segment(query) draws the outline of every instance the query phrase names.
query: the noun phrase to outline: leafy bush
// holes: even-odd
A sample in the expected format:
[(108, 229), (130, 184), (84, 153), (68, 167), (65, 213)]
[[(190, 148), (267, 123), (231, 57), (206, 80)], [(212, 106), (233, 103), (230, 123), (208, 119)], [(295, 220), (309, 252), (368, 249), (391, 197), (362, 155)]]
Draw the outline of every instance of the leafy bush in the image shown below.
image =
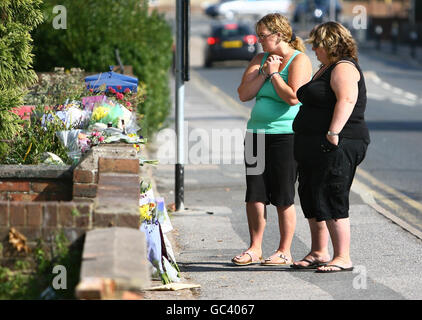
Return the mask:
[[(64, 162), (69, 163), (71, 162), (67, 154), (66, 148), (65, 148), (56, 135), (56, 131), (66, 130), (65, 126), (61, 120), (56, 117), (54, 112), (42, 106), (38, 106), (33, 112), (30, 121), (23, 121), (23, 129), (22, 133), (14, 138), (11, 143), (12, 148), (4, 155), (2, 160), (0, 157), (1, 163), (8, 164), (38, 164), (42, 163), (41, 155), (45, 152), (50, 152), (55, 154), (61, 158)], [(43, 117), (46, 118), (51, 116), (52, 121), (46, 121), (44, 126), (42, 125)]]
[(148, 14), (148, 0), (118, 0), (114, 1), (94, 0), (64, 0), (60, 2), (67, 10), (67, 29), (56, 29), (52, 28), (53, 20), (58, 17), (52, 13), (56, 0), (45, 0), (43, 11), (47, 21), (39, 27), (34, 34), (35, 69), (39, 71), (50, 71), (55, 66), (61, 66), (68, 69), (76, 66), (84, 69), (88, 72), (95, 72), (108, 71), (110, 65), (116, 65), (116, 48), (124, 65), (132, 65), (134, 73), (146, 86), (146, 100), (138, 106), (138, 112), (143, 116), (140, 125), (143, 129), (142, 134), (146, 136), (150, 136), (163, 125), (170, 111), (170, 102), (168, 82), (168, 71), (170, 67), (172, 55), (171, 50), (172, 40), (171, 29), (162, 15), (155, 11)]
[(74, 100), (78, 100), (82, 97), (87, 95), (88, 92), (85, 87), (84, 78), (85, 74), (84, 71), (78, 68), (73, 68), (65, 72), (64, 68), (55, 68), (54, 73), (50, 74), (40, 74), (38, 83), (30, 88), (24, 99), (24, 103), (27, 105), (35, 105), (52, 106), (64, 104), (67, 99), (70, 101)]
[(14, 138), (21, 131), (21, 127), (18, 122), (18, 117), (10, 112), (13, 108), (21, 105), (25, 94), (25, 86), (33, 84), (36, 80), (36, 76), (33, 70), (31, 70), (32, 58), (31, 50), (32, 50), (30, 33), (42, 20), (42, 15), (39, 9), (42, 0), (2, 0), (0, 3), (0, 64), (0, 159), (10, 148), (10, 139)]

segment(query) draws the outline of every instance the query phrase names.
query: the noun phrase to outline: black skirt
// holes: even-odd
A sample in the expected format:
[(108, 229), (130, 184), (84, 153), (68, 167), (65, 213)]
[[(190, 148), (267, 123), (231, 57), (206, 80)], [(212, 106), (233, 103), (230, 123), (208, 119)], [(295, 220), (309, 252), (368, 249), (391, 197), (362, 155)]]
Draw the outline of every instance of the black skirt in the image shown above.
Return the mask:
[(245, 139), (245, 154), (246, 182), (247, 186), (245, 200), (247, 202), (260, 202), (277, 206), (289, 206), (294, 204), (295, 190), (295, 184), (297, 176), (297, 165), (293, 155), (294, 139), (294, 134), (260, 134), (247, 132)]

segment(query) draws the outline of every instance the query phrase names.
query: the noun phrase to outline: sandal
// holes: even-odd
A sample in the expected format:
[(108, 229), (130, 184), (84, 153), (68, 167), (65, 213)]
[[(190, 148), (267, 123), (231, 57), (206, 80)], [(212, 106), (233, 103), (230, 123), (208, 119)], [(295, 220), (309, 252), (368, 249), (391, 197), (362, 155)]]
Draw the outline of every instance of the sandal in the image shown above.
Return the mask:
[[(241, 266), (255, 264), (260, 263), (262, 259), (262, 257), (258, 257), (253, 251), (249, 250), (247, 250), (240, 255), (236, 256), (231, 260), (235, 265), (239, 265)], [(243, 262), (237, 261), (239, 260), (246, 255), (249, 255), (249, 260)]]
[(285, 254), (281, 253), (275, 253), (275, 254), (264, 260), (265, 261), (261, 263), (261, 265), (270, 266), (291, 265), (293, 262), (291, 258), (289, 259)]
[(329, 265), (325, 265), (325, 267), (333, 267), (338, 269), (328, 269), (324, 270), (322, 269), (318, 269), (314, 272), (319, 273), (331, 273), (342, 272), (353, 271), (354, 267), (343, 267), (338, 265), (330, 264)]
[(305, 266), (294, 264), (291, 265), (291, 268), (296, 269), (315, 269), (321, 266), (324, 266), (328, 263), (324, 262), (321, 262), (316, 260), (312, 261), (304, 258), (305, 259), (300, 260), (308, 263), (309, 264)]

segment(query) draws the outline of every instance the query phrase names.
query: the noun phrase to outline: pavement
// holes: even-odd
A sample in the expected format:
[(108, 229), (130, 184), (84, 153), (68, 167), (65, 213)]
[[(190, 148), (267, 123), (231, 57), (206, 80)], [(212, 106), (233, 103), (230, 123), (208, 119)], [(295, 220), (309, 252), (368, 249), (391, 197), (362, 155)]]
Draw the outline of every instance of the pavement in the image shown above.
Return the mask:
[[(384, 300), (422, 299), (422, 244), (420, 236), (378, 208), (365, 187), (355, 183), (352, 188), (350, 210), (351, 232), (351, 255), (355, 268), (353, 272), (329, 274), (319, 274), (309, 270), (299, 271), (286, 267), (273, 267), (256, 265), (239, 267), (231, 264), (231, 259), (249, 246), (249, 236), (244, 203), (245, 183), (243, 161), (243, 141), (239, 136), (245, 129), (250, 110), (201, 77), (193, 67), (190, 81), (185, 83), (184, 105), (185, 119), (185, 210), (171, 213), (171, 219), (174, 229), (170, 234), (177, 261), (181, 269), (183, 281), (201, 285), (200, 289), (163, 293), (149, 299), (248, 300)], [(157, 193), (164, 197), (167, 204), (174, 202), (175, 150), (175, 132), (173, 123), (169, 128), (162, 131), (150, 146), (150, 156), (160, 159), (160, 164), (150, 170)], [(309, 228), (296, 195), (295, 206), (297, 213), (297, 224), (292, 246), (292, 255), (295, 260), (301, 260), (310, 250), (310, 239)], [(264, 235), (263, 256), (267, 257), (275, 250), (279, 240), (276, 210), (269, 205), (267, 227)], [(225, 146), (219, 140), (221, 136), (231, 137)], [(194, 67), (202, 65), (200, 60), (190, 64)], [(169, 121), (174, 122), (174, 109)], [(171, 87), (174, 92), (173, 81)]]

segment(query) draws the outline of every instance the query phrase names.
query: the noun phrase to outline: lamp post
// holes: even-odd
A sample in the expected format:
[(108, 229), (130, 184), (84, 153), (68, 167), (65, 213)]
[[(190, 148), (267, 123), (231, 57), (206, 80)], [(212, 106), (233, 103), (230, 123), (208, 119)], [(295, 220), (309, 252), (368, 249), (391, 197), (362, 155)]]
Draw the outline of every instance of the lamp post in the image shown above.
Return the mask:
[(189, 80), (189, 16), (190, 4), (189, 0), (176, 0), (176, 68), (175, 73), (176, 81), (176, 125), (177, 147), (177, 159), (175, 167), (175, 203), (176, 211), (184, 210), (184, 156), (185, 152), (184, 147), (184, 82)]

